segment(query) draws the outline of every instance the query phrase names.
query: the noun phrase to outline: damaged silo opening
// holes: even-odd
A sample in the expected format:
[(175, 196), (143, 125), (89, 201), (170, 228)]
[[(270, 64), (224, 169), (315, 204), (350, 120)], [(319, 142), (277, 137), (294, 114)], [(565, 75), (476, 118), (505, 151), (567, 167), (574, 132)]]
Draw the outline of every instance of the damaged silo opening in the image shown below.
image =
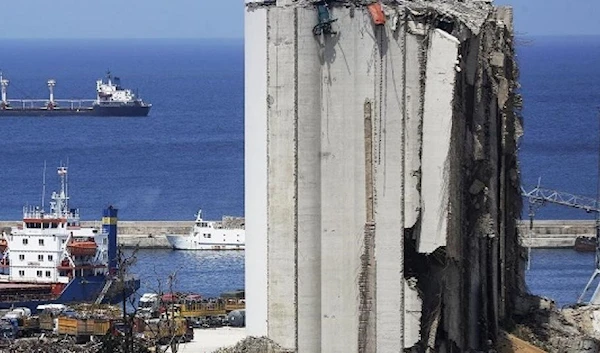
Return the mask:
[(248, 2), (246, 20), (246, 215), (248, 231), (261, 235), (248, 240), (246, 254), (248, 334), (266, 335), (285, 348), (301, 352), (389, 352), (401, 348), (414, 351), (459, 352), (491, 349), (498, 341), (502, 325), (510, 319), (523, 286), (522, 259), (515, 226), (521, 206), (516, 145), (521, 133), (511, 11), (484, 1), (302, 1)]

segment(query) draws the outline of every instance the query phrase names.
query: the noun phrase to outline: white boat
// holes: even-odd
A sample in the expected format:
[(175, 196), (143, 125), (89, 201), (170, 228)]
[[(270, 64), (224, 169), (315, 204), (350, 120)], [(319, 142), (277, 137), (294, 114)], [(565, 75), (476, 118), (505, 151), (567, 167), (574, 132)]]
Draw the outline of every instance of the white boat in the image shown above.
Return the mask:
[(172, 248), (178, 250), (243, 250), (245, 247), (245, 238), (244, 219), (240, 217), (223, 217), (222, 221), (206, 221), (202, 219), (202, 212), (200, 209), (196, 215), (196, 219), (192, 228), (188, 234), (167, 234), (165, 235)]

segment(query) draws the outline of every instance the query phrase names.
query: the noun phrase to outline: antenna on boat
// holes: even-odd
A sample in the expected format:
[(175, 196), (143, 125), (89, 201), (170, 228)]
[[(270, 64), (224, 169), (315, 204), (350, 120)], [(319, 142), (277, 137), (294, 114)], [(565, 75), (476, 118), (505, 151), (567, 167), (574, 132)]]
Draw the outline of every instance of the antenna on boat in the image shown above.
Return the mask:
[[(65, 196), (68, 196), (68, 173), (65, 173)], [(68, 171), (69, 163), (69, 159), (67, 156), (66, 167)], [(65, 205), (67, 208), (68, 211), (68, 197)]]
[(44, 161), (43, 176), (43, 184), (41, 202), (41, 207), (43, 210), (44, 206), (45, 198), (46, 180), (46, 160)]

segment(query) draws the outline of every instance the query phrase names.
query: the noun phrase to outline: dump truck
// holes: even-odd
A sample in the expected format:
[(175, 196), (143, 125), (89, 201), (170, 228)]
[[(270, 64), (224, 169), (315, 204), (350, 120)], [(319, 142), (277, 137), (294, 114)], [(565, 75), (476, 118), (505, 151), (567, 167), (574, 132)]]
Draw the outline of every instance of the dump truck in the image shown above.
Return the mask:
[(109, 319), (87, 318), (78, 318), (74, 317), (60, 316), (58, 319), (58, 333), (62, 335), (67, 335), (75, 337), (78, 342), (86, 342), (92, 336), (102, 336), (108, 333), (111, 327), (111, 322)]
[(47, 304), (45, 305), (40, 305), (36, 308), (39, 314), (39, 320), (40, 330), (44, 332), (49, 332), (58, 333), (58, 317), (62, 315), (71, 316), (75, 314), (72, 310), (66, 306), (62, 304)]
[(177, 317), (172, 319), (164, 318), (155, 318), (141, 321), (138, 325), (138, 327), (141, 332), (144, 339), (157, 342), (160, 344), (168, 344), (172, 339), (178, 342), (190, 342), (193, 338), (193, 329), (189, 321), (184, 318)]
[(18, 337), (22, 337), (29, 336), (40, 331), (39, 320), (38, 316), (32, 316), (30, 308), (20, 307), (11, 310), (2, 317), (2, 321), (11, 325), (16, 329), (15, 336)]

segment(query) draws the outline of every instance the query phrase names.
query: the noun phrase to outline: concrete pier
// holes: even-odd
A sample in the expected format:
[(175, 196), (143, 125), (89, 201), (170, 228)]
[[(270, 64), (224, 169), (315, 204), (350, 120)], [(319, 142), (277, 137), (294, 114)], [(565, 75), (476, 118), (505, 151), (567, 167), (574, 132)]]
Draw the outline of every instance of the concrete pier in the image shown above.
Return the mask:
[[(187, 234), (193, 225), (194, 221), (118, 221), (118, 234), (117, 241), (118, 245), (128, 248), (132, 248), (137, 247), (142, 248), (167, 249), (171, 248), (164, 234)], [(84, 227), (94, 227), (100, 230), (101, 226), (101, 221), (82, 221), (81, 224)], [(10, 227), (19, 225), (20, 221), (0, 221), (0, 228)]]
[[(595, 236), (595, 222), (583, 220), (541, 220), (535, 221), (531, 232), (529, 228), (529, 221), (518, 221), (518, 229), (522, 244), (536, 248), (569, 248), (573, 246), (576, 238), (580, 236)], [(193, 225), (193, 221), (119, 221), (118, 236), (118, 244), (126, 248), (141, 247), (139, 248), (171, 249), (164, 234), (186, 234)], [(86, 227), (101, 227), (101, 221), (83, 221), (82, 225)], [(20, 222), (17, 221), (0, 221), (0, 228), (15, 226)], [(312, 242), (307, 242), (306, 247), (316, 247), (321, 246)], [(304, 226), (299, 228), (304, 232)], [(309, 286), (310, 289), (316, 286)], [(305, 255), (309, 256), (310, 252)]]

